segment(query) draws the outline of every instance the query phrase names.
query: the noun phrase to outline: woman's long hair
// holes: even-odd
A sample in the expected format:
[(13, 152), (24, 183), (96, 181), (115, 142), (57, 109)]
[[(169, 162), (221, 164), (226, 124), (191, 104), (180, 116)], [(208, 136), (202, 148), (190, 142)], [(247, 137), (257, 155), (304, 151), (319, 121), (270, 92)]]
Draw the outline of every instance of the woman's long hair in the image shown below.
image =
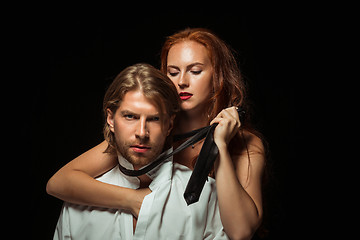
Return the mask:
[[(167, 74), (167, 59), (170, 48), (177, 43), (185, 41), (194, 41), (203, 45), (207, 50), (214, 71), (213, 76), (212, 96), (208, 99), (207, 108), (208, 123), (217, 116), (220, 111), (231, 106), (241, 106), (246, 111), (245, 120), (241, 124), (241, 129), (245, 129), (254, 134), (263, 140), (264, 139), (260, 133), (254, 129), (251, 123), (250, 118), (251, 109), (247, 100), (247, 91), (245, 82), (240, 71), (240, 69), (234, 56), (233, 51), (229, 46), (212, 32), (210, 30), (202, 28), (188, 28), (172, 35), (167, 38), (161, 50), (161, 65), (160, 70), (165, 74)], [(239, 137), (235, 137), (231, 144), (243, 144), (245, 139), (239, 139)], [(240, 148), (231, 148), (231, 151), (235, 151)]]
[[(246, 130), (254, 134), (262, 140), (266, 152), (261, 152), (267, 159), (268, 151), (268, 145), (261, 133), (256, 130), (252, 125), (250, 115), (251, 110), (246, 96), (247, 92), (246, 85), (241, 73), (232, 49), (211, 31), (203, 28), (187, 28), (172, 35), (167, 38), (161, 50), (161, 65), (160, 70), (167, 75), (167, 59), (170, 48), (176, 44), (185, 41), (193, 41), (202, 44), (207, 50), (214, 71), (212, 77), (213, 83), (212, 88), (212, 95), (206, 104), (207, 108), (208, 123), (217, 116), (220, 111), (231, 106), (241, 106), (246, 112), (245, 119), (241, 124), (240, 134), (237, 134), (231, 141), (229, 147), (230, 154), (235, 155), (243, 153), (244, 149), (237, 146), (244, 146), (248, 157), (248, 165), (247, 184), (249, 183), (250, 165), (250, 161), (251, 155), (259, 152), (255, 150), (249, 152), (246, 136), (243, 131)], [(263, 178), (263, 189), (268, 177), (268, 167), (267, 165)], [(193, 160), (193, 167), (197, 158), (197, 155)], [(265, 233), (262, 225), (260, 232)], [(264, 215), (266, 214), (264, 209)]]
[(167, 59), (170, 48), (177, 43), (184, 41), (194, 41), (200, 43), (206, 48), (210, 58), (212, 66), (214, 70), (213, 77), (213, 87), (212, 91), (213, 93), (207, 105), (209, 106), (207, 115), (209, 116), (209, 121), (214, 118), (222, 109), (233, 106), (241, 106), (246, 109), (245, 95), (246, 90), (239, 68), (230, 48), (219, 38), (209, 30), (200, 28), (188, 28), (184, 30), (169, 36), (164, 43), (161, 53), (161, 71), (166, 74), (167, 72)]

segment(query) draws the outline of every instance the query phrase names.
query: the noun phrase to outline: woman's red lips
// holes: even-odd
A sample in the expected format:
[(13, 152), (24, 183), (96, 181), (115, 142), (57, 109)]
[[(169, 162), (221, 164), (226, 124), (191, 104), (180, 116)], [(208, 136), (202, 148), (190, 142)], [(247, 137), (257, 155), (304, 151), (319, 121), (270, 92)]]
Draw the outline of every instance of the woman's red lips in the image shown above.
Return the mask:
[(193, 96), (193, 94), (186, 92), (180, 92), (179, 95), (181, 100), (187, 100)]

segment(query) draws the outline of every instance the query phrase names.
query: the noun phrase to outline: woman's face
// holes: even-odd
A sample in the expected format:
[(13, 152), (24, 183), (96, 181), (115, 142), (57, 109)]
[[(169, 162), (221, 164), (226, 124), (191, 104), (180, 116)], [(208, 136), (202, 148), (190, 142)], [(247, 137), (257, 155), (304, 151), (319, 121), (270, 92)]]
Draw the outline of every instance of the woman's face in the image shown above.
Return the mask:
[(185, 41), (176, 44), (171, 47), (168, 53), (167, 62), (167, 75), (173, 82), (177, 88), (181, 101), (181, 106), (182, 110), (189, 112), (199, 113), (203, 112), (209, 106), (205, 106), (206, 101), (210, 98), (210, 94), (212, 91), (212, 82), (213, 70), (209, 56), (205, 47), (197, 42), (191, 41)]

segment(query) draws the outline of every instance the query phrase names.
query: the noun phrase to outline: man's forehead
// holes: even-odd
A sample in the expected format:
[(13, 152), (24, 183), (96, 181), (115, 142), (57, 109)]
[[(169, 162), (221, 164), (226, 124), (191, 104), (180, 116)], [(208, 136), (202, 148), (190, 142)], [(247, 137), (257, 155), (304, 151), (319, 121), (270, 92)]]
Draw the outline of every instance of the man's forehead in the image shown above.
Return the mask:
[(132, 113), (143, 114), (148, 114), (150, 115), (159, 114), (160, 110), (158, 106), (152, 101), (146, 97), (145, 96), (142, 91), (138, 90), (133, 90), (135, 91), (130, 91), (125, 94), (120, 104), (119, 109), (119, 110), (124, 111), (122, 110), (131, 111)]

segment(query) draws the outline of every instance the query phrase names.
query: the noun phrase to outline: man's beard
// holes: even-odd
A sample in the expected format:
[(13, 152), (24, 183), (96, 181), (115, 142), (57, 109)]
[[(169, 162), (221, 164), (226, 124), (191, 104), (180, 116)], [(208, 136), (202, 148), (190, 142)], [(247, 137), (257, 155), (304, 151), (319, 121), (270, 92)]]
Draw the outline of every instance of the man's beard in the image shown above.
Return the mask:
[(138, 144), (140, 144), (137, 142), (124, 142), (120, 144), (116, 141), (116, 147), (119, 154), (123, 157), (136, 168), (140, 168), (151, 163), (152, 162), (159, 156), (163, 149), (162, 145), (149, 143), (150, 142), (142, 143), (141, 143), (151, 147), (146, 153), (140, 153), (134, 152), (131, 148), (131, 146)]

